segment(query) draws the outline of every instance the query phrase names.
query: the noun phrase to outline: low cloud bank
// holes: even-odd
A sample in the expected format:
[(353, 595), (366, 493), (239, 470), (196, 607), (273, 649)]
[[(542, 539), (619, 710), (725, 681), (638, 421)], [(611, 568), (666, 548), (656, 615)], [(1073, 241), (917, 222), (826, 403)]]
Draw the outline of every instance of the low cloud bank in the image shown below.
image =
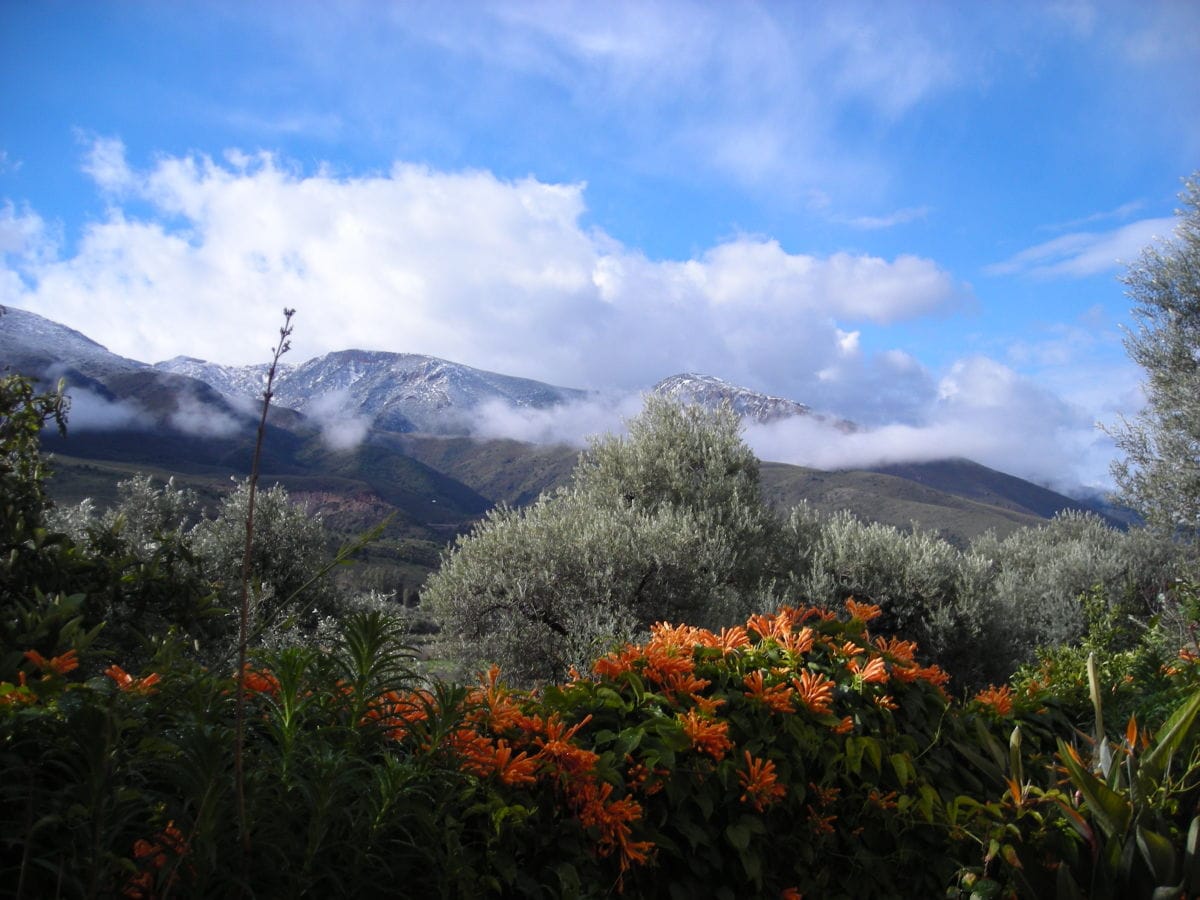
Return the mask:
[[(1067, 493), (1104, 490), (1111, 486), (1107, 465), (1113, 454), (1112, 442), (1084, 411), (989, 358), (976, 357), (958, 362), (934, 385), (934, 392), (922, 409), (910, 409), (911, 421), (869, 424), (849, 433), (837, 427), (837, 417), (797, 416), (768, 423), (745, 422), (742, 436), (760, 459), (828, 470), (857, 469), (912, 462), (925, 462), (961, 457)], [(625, 432), (624, 423), (642, 410), (643, 394), (625, 394), (592, 399), (545, 409), (516, 408), (498, 401), (477, 408), (470, 430), (478, 438), (509, 438), (534, 443), (563, 443), (582, 447), (592, 434)]]
[(92, 391), (81, 388), (70, 388), (67, 392), (70, 399), (70, 407), (68, 415), (69, 432), (74, 431), (86, 432), (92, 431), (136, 430), (153, 427), (153, 419), (145, 410), (135, 403), (110, 399)]
[(350, 412), (349, 391), (344, 389), (329, 392), (316, 398), (305, 407), (305, 413), (320, 429), (323, 442), (330, 448), (337, 451), (344, 451), (353, 449), (360, 445), (367, 436), (372, 424), (370, 417)]
[(590, 436), (609, 433), (624, 433), (626, 421), (640, 413), (643, 403), (642, 394), (612, 394), (571, 402), (548, 408), (517, 407), (502, 401), (489, 401), (476, 408), (469, 427), (472, 436), (482, 439), (504, 438), (539, 444), (563, 444), (583, 447)]

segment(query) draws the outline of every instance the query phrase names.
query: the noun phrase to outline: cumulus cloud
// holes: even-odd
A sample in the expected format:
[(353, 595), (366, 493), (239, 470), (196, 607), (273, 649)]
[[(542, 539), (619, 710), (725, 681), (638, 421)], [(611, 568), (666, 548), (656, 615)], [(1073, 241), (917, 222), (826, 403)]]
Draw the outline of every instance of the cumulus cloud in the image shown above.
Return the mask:
[(89, 158), (89, 169), (111, 196), (108, 216), (87, 226), (72, 254), (22, 260), (25, 284), (7, 283), (7, 301), (76, 327), (116, 352), (150, 361), (187, 353), (228, 364), (263, 360), (284, 306), (298, 308), (293, 354), (300, 357), (351, 347), (427, 353), (488, 369), (570, 386), (639, 388), (679, 371), (713, 371), (748, 385), (816, 404), (836, 395), (838, 373), (891, 372), (842, 340), (859, 323), (892, 323), (956, 309), (971, 301), (970, 289), (926, 257), (838, 253), (823, 257), (789, 252), (769, 238), (740, 234), (685, 260), (654, 260), (597, 230), (584, 228), (585, 186), (503, 179), (482, 171), (443, 172), (400, 163), (385, 173), (342, 177), (323, 170), (307, 174), (267, 154), (230, 153), (224, 162), (201, 156), (162, 157), (146, 171), (131, 169), (118, 145), (107, 140)]
[(1115, 269), (1138, 258), (1145, 247), (1172, 234), (1178, 222), (1173, 218), (1151, 218), (1137, 221), (1106, 232), (1073, 232), (1023, 250), (1006, 260), (986, 267), (985, 271), (992, 275), (1028, 275), (1036, 277), (1086, 277)]

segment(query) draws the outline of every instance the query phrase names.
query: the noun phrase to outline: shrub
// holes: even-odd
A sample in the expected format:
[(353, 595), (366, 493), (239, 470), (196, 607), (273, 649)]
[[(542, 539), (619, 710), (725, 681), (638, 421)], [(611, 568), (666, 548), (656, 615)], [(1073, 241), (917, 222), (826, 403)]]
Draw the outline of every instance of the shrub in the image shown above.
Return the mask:
[(458, 642), (462, 661), (494, 660), (521, 683), (558, 679), (611, 645), (665, 617), (703, 624), (729, 623), (743, 617), (771, 588), (776, 571), (778, 525), (759, 497), (756, 459), (738, 436), (738, 418), (728, 409), (712, 412), (648, 397), (645, 412), (630, 423), (630, 438), (597, 440), (580, 462), (570, 485), (521, 510), (498, 508), (453, 547), (425, 586), (422, 597)]

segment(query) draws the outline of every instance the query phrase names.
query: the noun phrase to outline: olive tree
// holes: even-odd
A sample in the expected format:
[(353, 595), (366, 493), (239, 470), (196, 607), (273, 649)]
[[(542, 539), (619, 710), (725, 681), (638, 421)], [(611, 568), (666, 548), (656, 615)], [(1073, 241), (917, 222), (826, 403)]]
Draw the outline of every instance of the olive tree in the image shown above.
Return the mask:
[(1129, 268), (1123, 279), (1135, 304), (1136, 330), (1128, 333), (1125, 344), (1130, 357), (1145, 370), (1146, 407), (1132, 420), (1123, 420), (1114, 435), (1124, 456), (1112, 469), (1121, 500), (1140, 512), (1153, 528), (1195, 542), (1200, 540), (1200, 172), (1186, 181), (1175, 240), (1145, 249), (1139, 261)]
[(717, 625), (742, 617), (772, 587), (778, 522), (760, 498), (757, 461), (740, 437), (738, 416), (727, 408), (714, 411), (651, 397), (625, 437), (609, 436), (595, 440), (578, 465), (569, 484), (524, 509), (497, 508), (444, 556), (441, 568), (427, 581), (422, 598), (438, 616), (468, 662), (498, 661), (511, 678), (528, 682), (554, 679), (659, 619), (685, 620), (694, 624)]
[[(272, 628), (265, 636), (272, 642), (287, 640), (278, 627), (286, 622), (301, 626), (302, 633), (313, 630), (324, 618), (338, 611), (339, 594), (329, 579), (320, 577), (332, 556), (329, 545), (330, 537), (321, 518), (292, 502), (286, 490), (279, 484), (257, 492), (255, 526), (249, 573), (256, 622), (259, 629)], [(190, 545), (218, 593), (223, 606), (234, 609), (239, 601), (242, 560), (245, 546), (249, 481), (240, 481), (234, 490), (223, 498), (215, 516), (200, 520), (189, 532)]]

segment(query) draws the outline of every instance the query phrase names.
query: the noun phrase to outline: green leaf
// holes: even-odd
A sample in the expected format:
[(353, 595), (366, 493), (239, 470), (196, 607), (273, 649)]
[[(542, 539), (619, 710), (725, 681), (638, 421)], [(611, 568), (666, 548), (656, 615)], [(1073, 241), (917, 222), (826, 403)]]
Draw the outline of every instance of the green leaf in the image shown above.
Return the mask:
[(1068, 771), (1072, 783), (1082, 794), (1092, 815), (1108, 837), (1121, 836), (1126, 833), (1132, 812), (1131, 806), (1125, 798), (1111, 790), (1105, 783), (1083, 768), (1065, 743), (1059, 737), (1057, 741), (1059, 748), (1059, 756)]
[(857, 736), (849, 736), (845, 742), (845, 755), (847, 771), (851, 774), (856, 775), (860, 774), (862, 757), (864, 750), (864, 738)]
[(894, 753), (889, 756), (889, 760), (899, 782), (902, 787), (906, 787), (915, 775), (915, 771), (912, 766), (910, 758), (907, 753)]
[(1176, 859), (1174, 848), (1170, 840), (1156, 832), (1138, 826), (1136, 830), (1137, 844), (1157, 883), (1164, 886), (1175, 880)]
[(744, 824), (738, 823), (734, 823), (725, 828), (725, 833), (726, 837), (732, 846), (739, 851), (747, 849), (750, 843), (751, 837), (750, 830)]
[(1193, 894), (1200, 893), (1200, 845), (1200, 815), (1191, 821), (1185, 845), (1185, 852), (1184, 873), (1187, 890)]
[(984, 878), (976, 882), (970, 895), (970, 900), (993, 900), (1001, 895), (1002, 888), (1001, 884), (993, 880)]
[[(1180, 705), (1163, 726), (1152, 749), (1142, 757), (1140, 768), (1140, 780), (1144, 784), (1148, 781), (1156, 785), (1160, 781), (1172, 755), (1182, 742), (1200, 711), (1200, 690), (1197, 690), (1187, 701)], [(1144, 790), (1144, 795), (1150, 795), (1151, 790)]]
[(578, 896), (581, 891), (581, 882), (579, 874), (574, 865), (568, 862), (560, 862), (554, 869), (559, 881), (564, 896)]

